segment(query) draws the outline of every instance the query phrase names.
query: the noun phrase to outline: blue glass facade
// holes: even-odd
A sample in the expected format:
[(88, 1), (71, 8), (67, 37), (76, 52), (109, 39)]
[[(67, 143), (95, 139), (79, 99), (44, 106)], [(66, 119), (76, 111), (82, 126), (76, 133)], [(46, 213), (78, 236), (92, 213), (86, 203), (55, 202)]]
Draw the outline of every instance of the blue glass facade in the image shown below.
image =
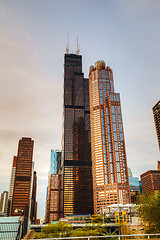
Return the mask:
[(59, 171), (61, 167), (61, 151), (57, 150), (53, 150), (52, 148), (51, 152), (51, 156), (50, 167), (50, 174), (57, 174)]
[(130, 186), (134, 186), (139, 187), (139, 181), (138, 177), (129, 177), (129, 184)]
[(135, 191), (140, 192), (140, 185), (138, 177), (129, 177), (129, 181), (130, 191)]

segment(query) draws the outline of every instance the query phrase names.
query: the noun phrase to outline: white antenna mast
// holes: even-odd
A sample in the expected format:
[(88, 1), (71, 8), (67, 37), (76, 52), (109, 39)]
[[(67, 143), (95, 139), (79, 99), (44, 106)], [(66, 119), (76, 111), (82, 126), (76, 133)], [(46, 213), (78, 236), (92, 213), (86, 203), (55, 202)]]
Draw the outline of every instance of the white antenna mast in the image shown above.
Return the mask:
[(67, 41), (66, 54), (69, 54), (69, 32), (67, 35)]
[(80, 49), (79, 51), (78, 39), (78, 35), (77, 37), (77, 47), (76, 54), (79, 55)]

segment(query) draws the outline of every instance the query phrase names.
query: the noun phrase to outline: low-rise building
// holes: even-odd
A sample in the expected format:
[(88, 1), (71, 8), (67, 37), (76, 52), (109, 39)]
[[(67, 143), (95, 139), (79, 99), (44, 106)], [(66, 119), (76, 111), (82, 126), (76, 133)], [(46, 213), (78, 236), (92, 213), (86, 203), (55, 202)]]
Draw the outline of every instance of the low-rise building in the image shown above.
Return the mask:
[(151, 194), (149, 193), (160, 191), (160, 170), (150, 170), (140, 175), (142, 187), (142, 194)]

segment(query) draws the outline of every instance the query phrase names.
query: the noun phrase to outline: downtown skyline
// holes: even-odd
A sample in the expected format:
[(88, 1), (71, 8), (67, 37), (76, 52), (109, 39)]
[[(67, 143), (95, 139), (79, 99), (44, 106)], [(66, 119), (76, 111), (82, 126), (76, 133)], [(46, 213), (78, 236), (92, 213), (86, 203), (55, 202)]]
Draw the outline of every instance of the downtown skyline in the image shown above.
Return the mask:
[[(152, 107), (157, 103), (160, 97), (159, 93), (160, 85), (159, 77), (160, 49), (159, 43), (160, 33), (159, 27), (160, 21), (159, 13), (160, 5), (156, 0), (153, 5), (150, 1), (120, 1), (102, 1), (100, 5), (96, 0), (83, 2), (73, 1), (64, 2), (60, 7), (57, 1), (46, 1), (46, 5), (41, 1), (34, 2), (4, 1), (0, 2), (0, 10), (2, 14), (2, 20), (0, 24), (2, 31), (0, 40), (1, 52), (1, 90), (0, 111), (1, 115), (0, 124), (0, 142), (1, 146), (0, 157), (1, 161), (0, 192), (8, 191), (12, 164), (12, 158), (16, 153), (18, 139), (22, 137), (32, 137), (35, 141), (34, 159), (38, 182), (37, 196), (38, 206), (38, 217), (43, 218), (44, 214), (46, 189), (50, 160), (50, 149), (55, 148), (61, 149), (62, 129), (63, 85), (63, 62), (67, 40), (67, 33), (69, 32), (70, 53), (76, 53), (76, 36), (79, 35), (80, 52), (82, 56), (84, 77), (88, 77), (90, 65), (99, 60), (104, 60), (114, 71), (114, 77), (116, 84), (116, 91), (121, 92), (121, 100), (128, 166), (131, 167), (134, 176), (138, 176), (146, 170), (155, 169), (159, 156), (158, 145), (152, 111)], [(72, 7), (72, 13), (67, 16)]]

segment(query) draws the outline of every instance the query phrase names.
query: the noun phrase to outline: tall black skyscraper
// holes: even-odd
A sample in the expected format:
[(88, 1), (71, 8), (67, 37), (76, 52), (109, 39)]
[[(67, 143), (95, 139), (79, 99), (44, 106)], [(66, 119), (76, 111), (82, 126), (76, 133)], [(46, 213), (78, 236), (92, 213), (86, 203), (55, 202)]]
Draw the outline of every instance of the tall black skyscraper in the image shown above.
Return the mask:
[(65, 54), (64, 61), (64, 97), (63, 120), (63, 128), (62, 151), (62, 164), (63, 186), (63, 206), (64, 216), (67, 214), (93, 214), (93, 199), (92, 176), (91, 148), (90, 125), (89, 91), (89, 80), (85, 78), (82, 72), (82, 56), (75, 54)]

